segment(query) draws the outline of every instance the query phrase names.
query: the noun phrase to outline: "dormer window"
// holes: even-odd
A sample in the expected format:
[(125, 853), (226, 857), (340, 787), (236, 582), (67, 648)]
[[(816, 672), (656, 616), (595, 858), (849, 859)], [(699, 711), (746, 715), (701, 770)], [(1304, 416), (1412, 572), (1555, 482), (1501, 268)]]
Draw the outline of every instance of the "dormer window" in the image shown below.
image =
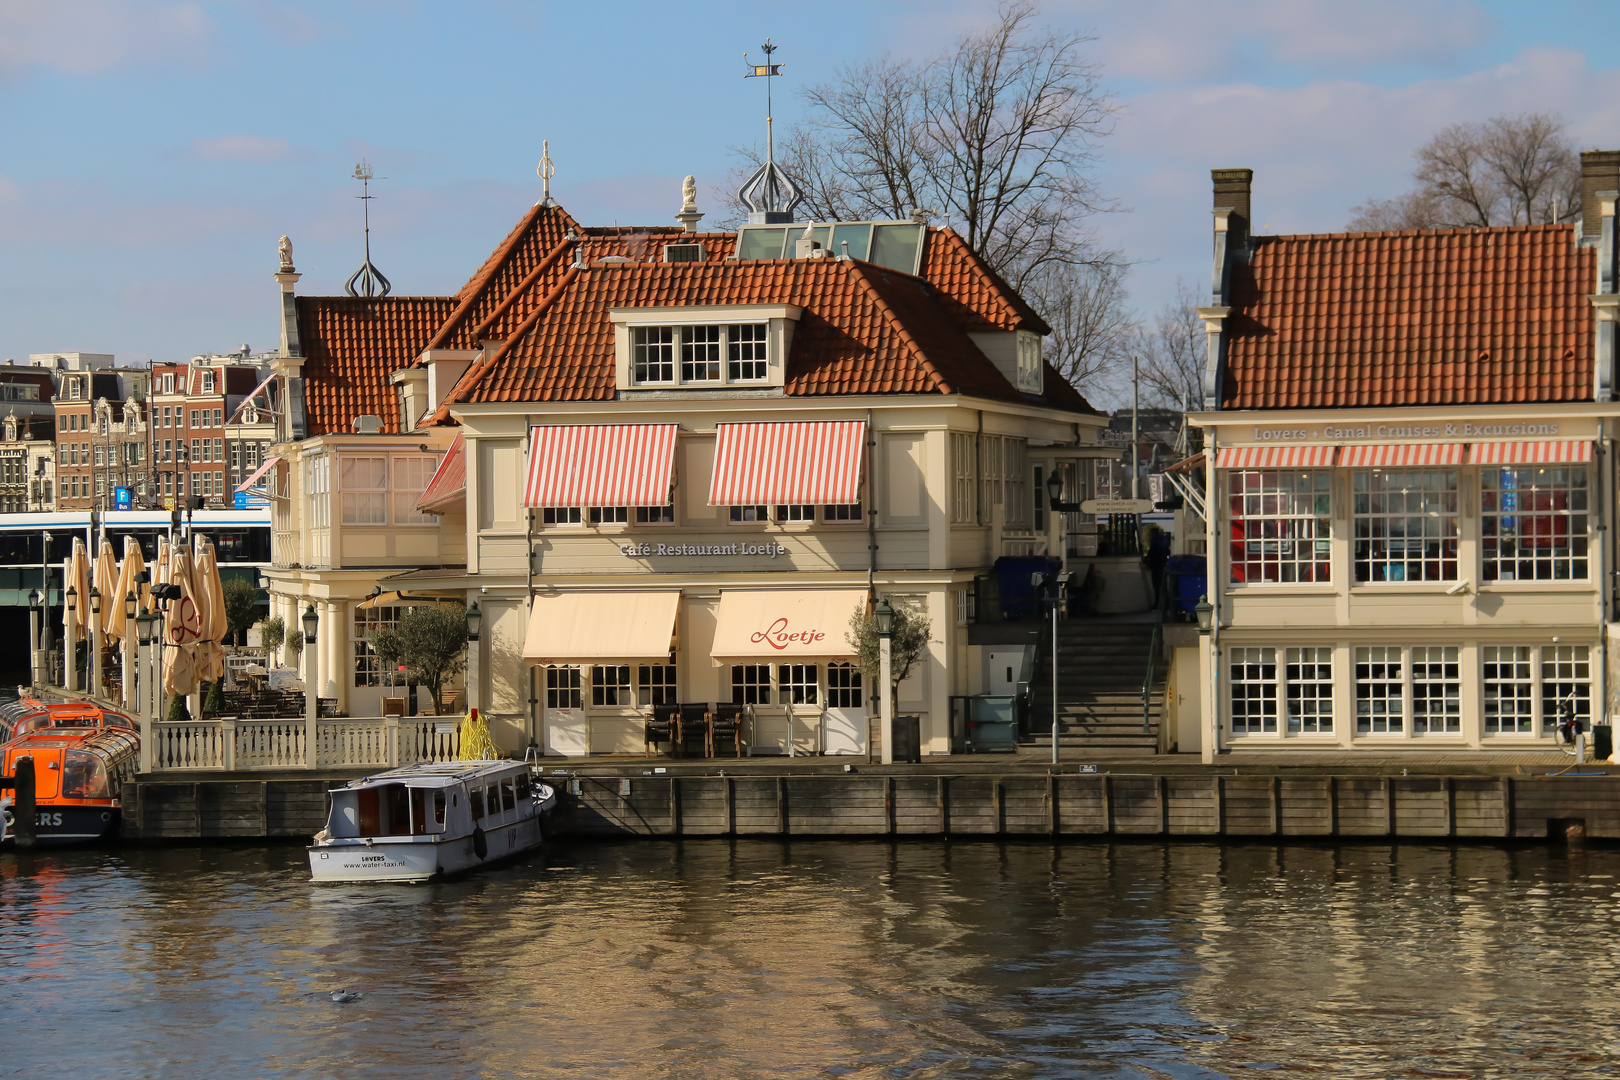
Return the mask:
[(1017, 335), (1017, 347), (1016, 386), (1019, 391), (1039, 395), (1043, 389), (1042, 343), (1039, 335), (1026, 331), (1019, 331)]
[(206, 370), (201, 373), (201, 393), (210, 394), (214, 392), (215, 382), (215, 377), (214, 372)]
[(732, 308), (613, 310), (610, 315), (615, 325), (617, 384), (621, 390), (708, 389), (729, 387), (750, 388), (781, 386), (792, 325), (801, 312), (797, 307), (763, 305)]

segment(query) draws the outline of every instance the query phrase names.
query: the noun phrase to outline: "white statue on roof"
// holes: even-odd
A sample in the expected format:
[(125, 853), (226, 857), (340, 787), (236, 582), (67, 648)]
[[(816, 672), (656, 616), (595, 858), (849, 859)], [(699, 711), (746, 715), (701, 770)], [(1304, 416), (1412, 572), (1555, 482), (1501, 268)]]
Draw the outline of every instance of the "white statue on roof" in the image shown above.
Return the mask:
[(696, 189), (695, 176), (687, 175), (684, 179), (682, 185), (683, 212), (696, 211)]
[(278, 251), (280, 259), (280, 271), (286, 273), (294, 272), (292, 253), (292, 245), (288, 235), (281, 235), (278, 244)]

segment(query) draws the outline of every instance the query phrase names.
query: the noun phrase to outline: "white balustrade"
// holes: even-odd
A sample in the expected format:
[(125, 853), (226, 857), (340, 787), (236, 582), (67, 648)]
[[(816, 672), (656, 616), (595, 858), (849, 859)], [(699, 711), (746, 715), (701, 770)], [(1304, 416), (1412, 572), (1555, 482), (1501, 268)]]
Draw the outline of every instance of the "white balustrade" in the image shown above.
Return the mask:
[(223, 726), (217, 721), (169, 722), (152, 723), (153, 750), (151, 759), (153, 772), (207, 769), (224, 769), (226, 765), (226, 747)]
[(457, 761), (460, 750), (459, 723), (452, 717), (420, 717), (399, 720), (397, 762), (402, 765), (420, 762)]
[(316, 725), (317, 739), (316, 768), (361, 767), (390, 764), (388, 725), (383, 718), (370, 719), (339, 719), (319, 720)]
[(305, 766), (305, 727), (303, 719), (270, 719), (266, 720), (240, 720), (235, 722), (235, 769), (299, 769)]
[[(228, 718), (220, 721), (150, 723), (151, 767), (152, 773), (204, 769), (261, 771), (305, 769), (308, 765), (306, 724), (302, 718), (245, 720)], [(366, 768), (458, 760), (460, 748), (459, 722), (453, 717), (389, 718), (321, 719), (316, 722), (315, 763), (321, 769)]]

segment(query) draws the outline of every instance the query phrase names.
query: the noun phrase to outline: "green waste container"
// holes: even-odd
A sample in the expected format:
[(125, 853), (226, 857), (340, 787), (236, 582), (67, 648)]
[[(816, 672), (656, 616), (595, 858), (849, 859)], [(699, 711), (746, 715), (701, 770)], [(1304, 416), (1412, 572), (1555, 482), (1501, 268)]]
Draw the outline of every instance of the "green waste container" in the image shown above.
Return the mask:
[(892, 731), (894, 744), (893, 762), (920, 763), (921, 758), (920, 741), (920, 721), (916, 715), (894, 717), (892, 724)]
[(1613, 755), (1613, 729), (1611, 725), (1595, 725), (1592, 729), (1592, 757), (1594, 761), (1606, 761)]

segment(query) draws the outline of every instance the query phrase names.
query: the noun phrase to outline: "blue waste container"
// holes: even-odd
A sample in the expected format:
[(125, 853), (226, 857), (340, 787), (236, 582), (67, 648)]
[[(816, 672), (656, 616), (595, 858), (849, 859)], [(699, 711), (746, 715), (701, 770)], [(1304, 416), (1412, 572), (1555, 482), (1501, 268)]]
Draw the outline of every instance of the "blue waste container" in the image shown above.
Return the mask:
[(1046, 556), (1004, 556), (997, 559), (994, 566), (998, 581), (1000, 606), (1004, 619), (1013, 620), (1037, 617), (1041, 614), (1040, 598), (1031, 583), (1033, 573), (1055, 574), (1061, 569), (1061, 560)]
[(1207, 595), (1208, 589), (1207, 561), (1204, 556), (1188, 555), (1171, 556), (1165, 565), (1171, 599), (1170, 609), (1179, 620), (1191, 621), (1196, 617), (1195, 608), (1201, 598)]

